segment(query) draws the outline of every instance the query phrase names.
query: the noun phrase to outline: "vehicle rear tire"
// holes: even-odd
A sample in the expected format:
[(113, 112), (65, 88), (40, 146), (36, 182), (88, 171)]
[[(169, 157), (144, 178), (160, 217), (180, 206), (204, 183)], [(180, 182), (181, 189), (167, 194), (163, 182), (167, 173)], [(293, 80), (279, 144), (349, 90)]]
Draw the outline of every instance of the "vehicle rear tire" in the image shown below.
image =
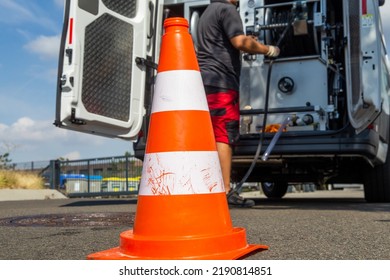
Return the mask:
[(279, 199), (283, 197), (286, 193), (288, 188), (288, 183), (283, 181), (278, 181), (274, 182), (262, 182), (261, 186), (263, 191), (263, 192), (267, 198)]
[(384, 164), (380, 165), (374, 167), (368, 166), (368, 170), (365, 171), (364, 182), (364, 188), (365, 200), (368, 202), (390, 202), (390, 145), (387, 154), (386, 161)]

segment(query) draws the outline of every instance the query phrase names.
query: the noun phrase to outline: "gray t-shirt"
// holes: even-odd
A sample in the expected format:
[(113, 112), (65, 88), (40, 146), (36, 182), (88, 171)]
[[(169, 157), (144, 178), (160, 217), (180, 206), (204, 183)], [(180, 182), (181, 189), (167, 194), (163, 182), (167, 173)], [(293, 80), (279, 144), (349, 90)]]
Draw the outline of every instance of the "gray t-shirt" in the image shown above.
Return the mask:
[(204, 85), (228, 89), (239, 90), (239, 80), (241, 64), (240, 57), (240, 51), (234, 48), (229, 40), (235, 36), (244, 34), (242, 22), (238, 12), (235, 6), (225, 0), (211, 0), (211, 4), (205, 10), (200, 19), (198, 27), (198, 50), (197, 54)]

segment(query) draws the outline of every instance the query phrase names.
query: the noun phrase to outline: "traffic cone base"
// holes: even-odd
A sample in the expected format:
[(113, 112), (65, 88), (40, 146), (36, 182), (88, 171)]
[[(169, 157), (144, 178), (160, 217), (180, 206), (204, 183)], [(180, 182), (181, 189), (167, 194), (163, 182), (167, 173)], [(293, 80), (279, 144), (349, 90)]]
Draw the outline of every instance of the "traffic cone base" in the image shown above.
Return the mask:
[[(230, 234), (210, 237), (196, 238), (157, 240), (152, 240), (136, 239), (132, 230), (122, 232), (120, 236), (120, 247), (113, 248), (108, 250), (89, 255), (87, 259), (94, 260), (122, 260), (126, 259), (159, 260), (171, 260), (175, 259), (188, 260), (232, 260), (239, 259), (245, 256), (268, 249), (267, 245), (248, 245), (246, 241), (246, 236), (245, 229), (236, 227)], [(225, 250), (220, 251), (221, 247)]]
[[(205, 260), (228, 259), (237, 259), (249, 254), (269, 249), (264, 245), (248, 245), (246, 239), (246, 232), (244, 228), (237, 227), (233, 228), (230, 220), (225, 214), (228, 209), (224, 192), (215, 194), (160, 196), (139, 196), (138, 210), (134, 226), (138, 231), (129, 230), (121, 233), (119, 247), (89, 255), (87, 259), (201, 259)], [(175, 218), (169, 222), (164, 219), (153, 219), (154, 216)], [(180, 215), (171, 215), (171, 209), (180, 209)], [(213, 217), (207, 219), (203, 217)]]

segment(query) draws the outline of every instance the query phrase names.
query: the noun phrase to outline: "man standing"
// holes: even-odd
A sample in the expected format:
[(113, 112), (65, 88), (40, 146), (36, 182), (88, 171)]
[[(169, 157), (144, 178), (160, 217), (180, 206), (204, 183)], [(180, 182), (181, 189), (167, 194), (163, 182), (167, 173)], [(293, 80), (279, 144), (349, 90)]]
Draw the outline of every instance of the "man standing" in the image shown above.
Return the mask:
[(240, 51), (253, 54), (263, 54), (271, 57), (275, 57), (279, 55), (279, 47), (263, 45), (250, 36), (246, 36), (243, 30), (243, 25), (239, 14), (236, 8), (238, 0), (211, 0), (211, 2), (202, 15), (199, 22), (197, 35), (198, 39), (197, 54), (211, 116), (224, 183), (229, 205), (240, 207), (251, 207), (255, 204), (253, 200), (244, 199), (236, 192), (230, 188), (230, 183), (232, 152), (232, 147), (238, 139), (239, 135), (239, 81), (241, 65), (240, 55)]

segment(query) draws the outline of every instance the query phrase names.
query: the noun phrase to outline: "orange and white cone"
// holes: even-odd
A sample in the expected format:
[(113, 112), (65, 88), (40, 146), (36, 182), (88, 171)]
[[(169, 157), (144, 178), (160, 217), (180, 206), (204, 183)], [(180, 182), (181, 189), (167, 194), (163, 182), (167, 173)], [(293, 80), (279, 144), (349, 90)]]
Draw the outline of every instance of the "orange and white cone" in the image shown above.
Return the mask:
[(264, 245), (247, 245), (245, 229), (232, 227), (210, 116), (199, 69), (191, 37), (188, 31), (188, 22), (183, 18), (169, 18), (163, 23), (166, 31), (163, 36), (150, 124), (134, 226), (133, 230), (121, 233), (119, 247), (89, 255), (88, 259), (237, 259), (254, 252), (269, 249)]

